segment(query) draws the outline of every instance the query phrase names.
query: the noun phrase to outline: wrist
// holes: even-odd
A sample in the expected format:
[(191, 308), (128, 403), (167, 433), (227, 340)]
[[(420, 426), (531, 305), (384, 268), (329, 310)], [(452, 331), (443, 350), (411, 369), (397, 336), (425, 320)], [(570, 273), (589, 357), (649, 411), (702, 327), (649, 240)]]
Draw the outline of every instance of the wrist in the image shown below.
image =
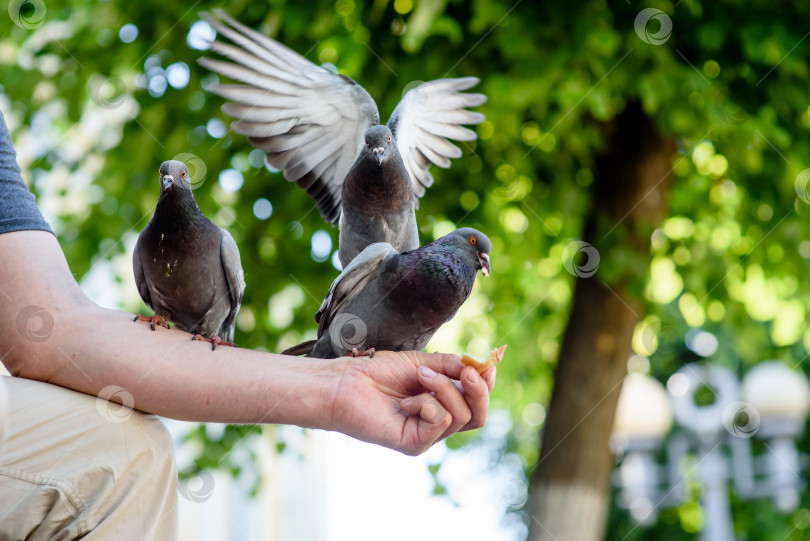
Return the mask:
[(283, 399), (294, 407), (291, 410), (292, 417), (283, 422), (309, 428), (317, 428), (327, 430), (338, 430), (340, 422), (339, 407), (338, 406), (342, 382), (350, 363), (354, 360), (350, 358), (340, 358), (336, 359), (295, 359), (300, 371), (299, 376), (301, 385), (295, 385), (288, 390), (290, 400)]

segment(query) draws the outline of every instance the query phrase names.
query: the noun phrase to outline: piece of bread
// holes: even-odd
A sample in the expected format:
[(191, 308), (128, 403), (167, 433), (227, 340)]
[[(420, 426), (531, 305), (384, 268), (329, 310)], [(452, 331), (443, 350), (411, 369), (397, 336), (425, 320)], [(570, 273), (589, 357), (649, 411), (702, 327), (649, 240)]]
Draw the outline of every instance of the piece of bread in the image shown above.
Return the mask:
[(487, 369), (503, 359), (504, 352), (508, 345), (504, 345), (491, 351), (489, 358), (485, 359), (481, 359), (473, 356), (465, 352), (461, 357), (462, 364), (466, 366), (471, 366), (475, 368), (480, 375), (482, 373)]

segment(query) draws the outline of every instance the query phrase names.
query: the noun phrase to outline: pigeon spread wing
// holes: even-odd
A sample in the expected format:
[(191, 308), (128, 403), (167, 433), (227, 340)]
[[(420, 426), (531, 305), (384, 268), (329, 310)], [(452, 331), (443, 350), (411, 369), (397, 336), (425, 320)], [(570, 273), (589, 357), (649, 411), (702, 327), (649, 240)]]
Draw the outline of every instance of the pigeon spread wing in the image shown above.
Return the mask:
[(333, 282), (321, 306), (315, 316), (315, 320), (318, 324), (318, 335), (321, 336), (341, 307), (349, 302), (370, 282), (377, 277), (379, 269), (386, 259), (399, 253), (390, 244), (382, 242), (369, 245), (357, 256), (351, 262)]
[(240, 255), (235, 241), (229, 232), (222, 228), (222, 239), (220, 249), (220, 253), (227, 286), (230, 294), (230, 304), (231, 308), (221, 327), (221, 337), (227, 341), (232, 341), (235, 318), (240, 308), (243, 298), (246, 285), (244, 278), (244, 273), (241, 263)]
[(463, 93), (462, 91), (474, 86), (480, 81), (475, 76), (451, 79), (440, 79), (424, 83), (406, 93), (395, 109), (387, 124), (393, 134), (417, 196), (422, 198), (426, 187), (431, 186), (434, 180), (429, 170), (432, 163), (446, 169), (450, 166), (450, 159), (460, 157), (462, 150), (450, 142), (448, 138), (460, 141), (476, 140), (476, 133), (461, 125), (482, 123), (485, 117), (482, 113), (470, 111), (465, 108), (482, 105), (487, 99), (485, 95), (478, 93)]
[(320, 67), (283, 45), (239, 23), (220, 10), (214, 10), (216, 17), (206, 13), (201, 14), (220, 34), (233, 42), (213, 41), (210, 49), (234, 61), (230, 62), (205, 58), (199, 59), (200, 65), (245, 84), (212, 84), (211, 91), (229, 100), (223, 107), (223, 111), (237, 119), (232, 125), (235, 132), (248, 136), (253, 145), (266, 152), (266, 162), (276, 169), (283, 170), (285, 177), (307, 191), (314, 198), (323, 217), (335, 226), (339, 221), (342, 183), (362, 147), (364, 133), (370, 127), (379, 123), (379, 114), (375, 102), (365, 90), (351, 79)]

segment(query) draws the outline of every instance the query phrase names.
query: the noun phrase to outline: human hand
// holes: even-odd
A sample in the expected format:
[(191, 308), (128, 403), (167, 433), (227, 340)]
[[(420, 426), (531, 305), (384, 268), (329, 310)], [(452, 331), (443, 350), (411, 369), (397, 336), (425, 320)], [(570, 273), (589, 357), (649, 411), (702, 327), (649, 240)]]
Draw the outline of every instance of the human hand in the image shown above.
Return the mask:
[(343, 358), (342, 376), (332, 404), (330, 428), (364, 441), (381, 445), (412, 455), (418, 455), (430, 448), (433, 444), (457, 432), (479, 428), (485, 424), (488, 412), (489, 394), (494, 386), (496, 370), (494, 366), (479, 375), (474, 368), (462, 366), (459, 355), (445, 354), (431, 354), (412, 351), (404, 352), (379, 351), (373, 358)]

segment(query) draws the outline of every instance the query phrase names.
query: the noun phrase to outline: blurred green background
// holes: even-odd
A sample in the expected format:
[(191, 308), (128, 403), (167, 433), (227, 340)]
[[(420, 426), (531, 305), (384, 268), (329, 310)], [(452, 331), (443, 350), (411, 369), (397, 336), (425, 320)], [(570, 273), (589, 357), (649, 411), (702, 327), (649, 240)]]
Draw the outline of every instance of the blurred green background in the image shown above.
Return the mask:
[[(278, 351), (314, 335), (313, 315), (337, 271), (331, 263), (338, 232), (322, 220), (308, 195), (266, 168), (245, 138), (230, 131), (219, 99), (203, 89), (217, 78), (197, 65), (207, 34), (196, 13), (219, 6), (243, 23), (277, 39), (318, 64), (329, 63), (364, 86), (377, 101), (384, 122), (410, 83), (444, 77), (476, 75), (489, 101), (480, 108), (488, 120), (476, 127), (478, 142), (459, 144), (466, 151), (448, 170), (432, 169), (437, 181), (422, 200), (417, 216), (424, 244), (460, 225), (480, 228), (493, 240), (493, 274), (479, 281), (469, 302), (428, 348), (481, 354), (504, 342), (510, 345), (492, 400), (493, 414), (510, 422), (507, 437), (494, 442), (493, 462), (517, 455), (528, 472), (536, 464), (560, 343), (568, 318), (574, 278), (565, 268), (565, 247), (580, 236), (593, 199), (594, 160), (606, 144), (601, 127), (636, 100), (661, 131), (677, 139), (668, 217), (651, 235), (651, 266), (640, 269), (635, 293), (645, 305), (633, 344), (637, 369), (664, 380), (694, 355), (683, 344), (687, 329), (698, 327), (714, 334), (720, 343), (713, 359), (741, 373), (763, 359), (778, 358), (807, 372), (810, 242), (805, 171), (810, 165), (810, 100), (808, 20), (810, 6), (797, 2), (732, 1), (618, 2), (387, 1), (233, 2), (227, 3), (11, 1), (9, 21), (0, 23), (0, 98), (26, 178), (58, 235), (75, 276), (101, 304), (146, 313), (131, 279), (131, 249), (152, 214), (158, 197), (157, 166), (183, 153), (192, 163), (196, 200), (205, 214), (232, 233), (240, 248), (248, 286), (235, 333), (239, 346)], [(802, 539), (810, 522), (807, 496), (798, 512), (780, 516), (768, 502), (734, 502), (734, 515), (740, 539)], [(611, 511), (608, 538), (691, 539), (703, 521), (694, 492), (684, 505), (664, 512), (652, 530), (636, 529), (623, 511)], [(202, 428), (191, 435), (201, 443), (197, 467), (226, 467), (237, 473), (247, 465), (219, 461), (252, 427), (234, 427), (212, 441)], [(598, 278), (608, 283), (634, 260), (615, 234), (602, 247)], [(642, 8), (652, 6), (670, 16), (672, 33), (657, 44), (655, 27), (639, 33), (633, 24)], [(448, 441), (450, 448), (478, 443), (474, 432)]]

